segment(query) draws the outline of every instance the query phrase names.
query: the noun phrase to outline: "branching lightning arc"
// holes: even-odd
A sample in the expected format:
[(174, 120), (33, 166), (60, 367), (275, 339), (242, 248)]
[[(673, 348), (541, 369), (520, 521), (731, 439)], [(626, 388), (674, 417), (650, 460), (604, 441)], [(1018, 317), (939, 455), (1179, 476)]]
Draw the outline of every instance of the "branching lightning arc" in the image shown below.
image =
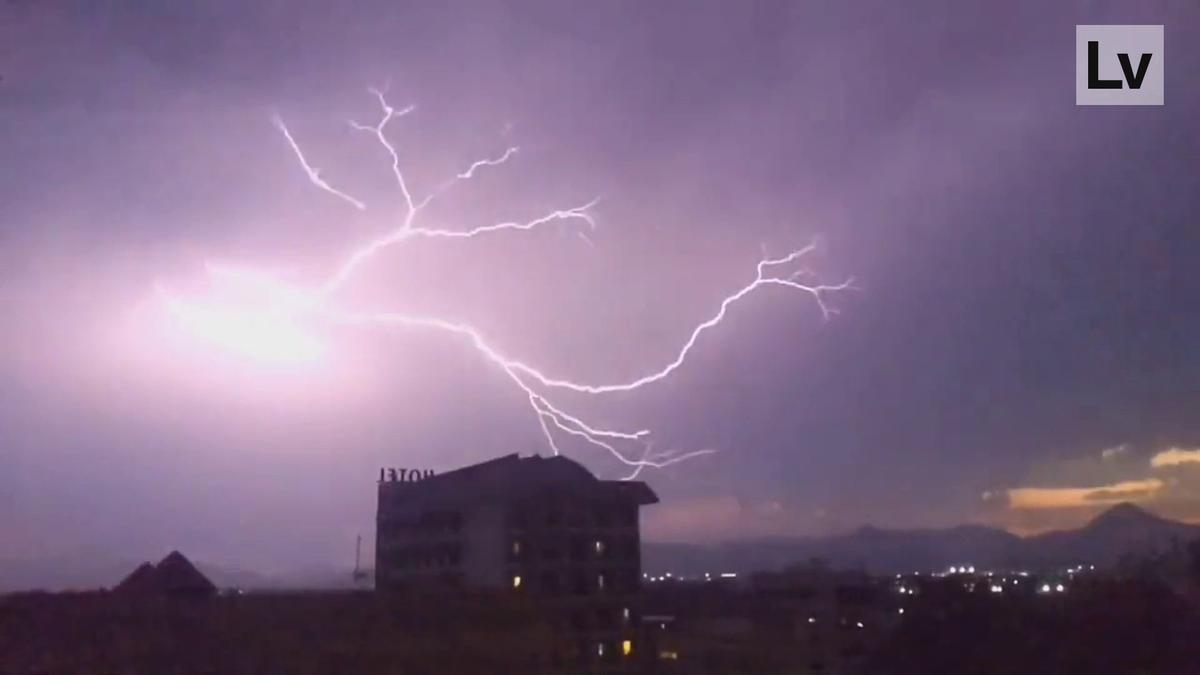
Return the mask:
[[(814, 249), (813, 243), (777, 257), (764, 257), (757, 262), (754, 275), (747, 283), (722, 299), (715, 313), (695, 326), (671, 359), (657, 369), (625, 382), (591, 383), (556, 377), (502, 352), (472, 325), (442, 318), (389, 311), (362, 312), (337, 309), (335, 302), (337, 291), (355, 275), (356, 271), (385, 249), (418, 239), (473, 239), (504, 232), (527, 231), (557, 223), (576, 222), (592, 231), (598, 225), (590, 212), (597, 200), (553, 211), (526, 222), (503, 222), (460, 230), (432, 228), (421, 225), (422, 210), (457, 184), (471, 179), (484, 170), (504, 165), (520, 152), (511, 146), (497, 156), (478, 160), (419, 199), (414, 195), (401, 165), (400, 154), (387, 135), (388, 124), (416, 110), (411, 106), (396, 110), (380, 89), (370, 89), (382, 112), (375, 124), (349, 123), (352, 128), (370, 135), (388, 156), (392, 177), (403, 203), (398, 225), (354, 250), (317, 289), (290, 288), (268, 274), (251, 269), (209, 263), (207, 272), (221, 281), (251, 287), (273, 299), (272, 311), (286, 317), (304, 315), (348, 325), (388, 326), (438, 331), (459, 338), (501, 371), (524, 396), (553, 454), (561, 454), (558, 437), (571, 436), (606, 452), (631, 470), (626, 479), (636, 478), (644, 468), (661, 468), (715, 451), (710, 448), (685, 452), (654, 451), (649, 441), (650, 430), (623, 430), (598, 427), (551, 401), (555, 390), (591, 395), (633, 391), (664, 379), (683, 366), (702, 335), (723, 321), (732, 305), (755, 291), (769, 287), (799, 292), (811, 296), (825, 319), (836, 311), (827, 302), (827, 295), (852, 287), (852, 279), (834, 284), (807, 281), (815, 277), (797, 265)], [(359, 210), (367, 210), (366, 203), (332, 184), (311, 163), (281, 117), (273, 120), (312, 185)], [(157, 290), (171, 312), (184, 319), (195, 311), (186, 300), (158, 285)]]

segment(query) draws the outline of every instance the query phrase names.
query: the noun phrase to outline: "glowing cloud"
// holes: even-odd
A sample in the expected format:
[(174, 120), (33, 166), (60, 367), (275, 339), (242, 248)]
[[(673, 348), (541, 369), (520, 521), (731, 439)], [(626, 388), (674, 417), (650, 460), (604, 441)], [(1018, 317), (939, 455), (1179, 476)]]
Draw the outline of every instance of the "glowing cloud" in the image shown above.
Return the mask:
[(1157, 468), (1195, 463), (1200, 464), (1200, 448), (1192, 449), (1186, 449), (1173, 447), (1157, 453), (1151, 458), (1151, 467)]
[(1038, 488), (1032, 487), (1014, 488), (1007, 491), (1009, 506), (1015, 509), (1051, 509), (1085, 507), (1113, 504), (1129, 501), (1144, 501), (1154, 497), (1166, 486), (1162, 480), (1152, 479), (1133, 480), (1091, 487)]
[(1127, 454), (1132, 450), (1132, 445), (1125, 443), (1103, 449), (1100, 454), (1102, 460), (1107, 461), (1115, 460)]
[(287, 364), (313, 361), (320, 357), (325, 349), (316, 338), (301, 328), (292, 316), (273, 307), (233, 304), (225, 301), (183, 300), (158, 285), (156, 291), (169, 313), (186, 333), (197, 339), (219, 347), (227, 352), (259, 362)]

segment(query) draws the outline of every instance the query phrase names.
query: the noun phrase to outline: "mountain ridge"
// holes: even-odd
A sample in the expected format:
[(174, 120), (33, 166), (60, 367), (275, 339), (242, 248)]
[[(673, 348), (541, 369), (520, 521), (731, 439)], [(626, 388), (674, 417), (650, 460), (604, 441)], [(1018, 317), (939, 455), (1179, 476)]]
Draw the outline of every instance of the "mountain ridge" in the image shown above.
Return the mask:
[(1113, 566), (1125, 555), (1148, 555), (1163, 551), (1174, 544), (1200, 538), (1200, 526), (1170, 520), (1154, 514), (1134, 504), (1123, 502), (1103, 511), (1080, 528), (1047, 532), (1023, 537), (996, 527), (968, 523), (945, 528), (891, 529), (865, 525), (847, 533), (823, 536), (747, 540), (708, 545), (643, 543), (643, 567), (648, 573), (699, 574), (706, 572), (747, 572), (780, 567), (818, 557), (834, 566), (859, 568), (876, 573), (928, 571), (966, 564), (986, 568), (1009, 569), (1087, 564)]

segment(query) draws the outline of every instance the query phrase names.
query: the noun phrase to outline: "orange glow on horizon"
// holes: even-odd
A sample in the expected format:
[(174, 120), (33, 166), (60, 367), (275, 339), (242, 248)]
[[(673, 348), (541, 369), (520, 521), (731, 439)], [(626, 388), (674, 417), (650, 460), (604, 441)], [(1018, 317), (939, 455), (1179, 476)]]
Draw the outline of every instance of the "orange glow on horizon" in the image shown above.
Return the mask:
[(1152, 497), (1166, 485), (1163, 481), (1156, 479), (1145, 479), (1118, 482), (1113, 484), (1092, 487), (1036, 488), (1031, 487), (1008, 489), (1009, 508), (1018, 509), (1047, 509), (1091, 507), (1130, 501), (1143, 501)]

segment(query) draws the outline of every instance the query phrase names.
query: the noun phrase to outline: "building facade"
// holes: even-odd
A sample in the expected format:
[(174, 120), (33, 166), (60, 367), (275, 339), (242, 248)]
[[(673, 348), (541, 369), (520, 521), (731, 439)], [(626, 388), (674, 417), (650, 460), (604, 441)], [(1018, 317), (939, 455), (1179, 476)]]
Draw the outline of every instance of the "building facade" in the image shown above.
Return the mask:
[(641, 566), (638, 508), (659, 501), (651, 489), (639, 481), (601, 481), (580, 465), (565, 457), (520, 457), (514, 454), (439, 475), (417, 474), (417, 480), (389, 480), (392, 474), (383, 473), (379, 482), (376, 541), (376, 588), (384, 591), (406, 589), (489, 589), (536, 598), (550, 614), (557, 638), (547, 657), (554, 663), (572, 667), (587, 665), (592, 672), (620, 671), (635, 660)]

